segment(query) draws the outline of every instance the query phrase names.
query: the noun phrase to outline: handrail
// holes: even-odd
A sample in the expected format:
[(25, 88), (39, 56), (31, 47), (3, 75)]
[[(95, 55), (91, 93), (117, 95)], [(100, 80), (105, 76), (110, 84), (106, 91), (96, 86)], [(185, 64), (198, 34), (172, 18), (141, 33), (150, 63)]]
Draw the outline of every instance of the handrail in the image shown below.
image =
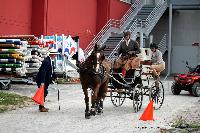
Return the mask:
[[(125, 22), (130, 16), (134, 17), (135, 17), (138, 11), (142, 8), (143, 4), (142, 0), (138, 0), (140, 1), (135, 1), (135, 3), (131, 5), (131, 7), (129, 9), (124, 15), (121, 20), (118, 20), (110, 19), (97, 35), (95, 37), (86, 48), (84, 51), (85, 55), (87, 56), (88, 54), (94, 46), (94, 44), (100, 42), (100, 40), (103, 44), (104, 42), (102, 40), (104, 35), (108, 32), (110, 32), (107, 34), (111, 34), (109, 33), (113, 32), (112, 28), (116, 28), (121, 29), (121, 28), (125, 23)], [(131, 15), (134, 13), (135, 13), (134, 16)]]
[(123, 37), (120, 41), (111, 53), (108, 58), (110, 61), (113, 61), (114, 58), (112, 57), (115, 57), (115, 51), (117, 51), (120, 45), (123, 40)]
[(135, 19), (135, 20), (131, 26), (128, 30), (131, 32), (133, 32), (137, 27), (138, 19)]
[(155, 7), (147, 18), (145, 23), (145, 27), (149, 25), (150, 21), (153, 19), (156, 14), (156, 13), (159, 9), (161, 5), (161, 2), (157, 4), (156, 7)]
[(137, 12), (141, 9), (144, 3), (143, 0), (138, 0), (140, 1), (136, 0), (134, 4), (133, 3), (130, 9), (129, 7), (129, 9), (126, 13), (122, 18), (120, 21), (120, 27), (122, 27), (125, 22), (131, 15), (135, 10), (135, 14), (134, 17), (135, 17)]
[(146, 20), (145, 25), (145, 29), (147, 29), (143, 31), (146, 31), (146, 35), (148, 35), (150, 30), (154, 27), (154, 25), (159, 19), (166, 9), (167, 7), (167, 1), (159, 1), (161, 2), (157, 4), (157, 5), (150, 14)]
[(167, 35), (165, 33), (163, 37), (158, 45), (158, 49), (164, 54), (164, 53), (167, 49)]
[(90, 50), (94, 47), (92, 46), (100, 40), (98, 39), (102, 37), (102, 33), (103, 35), (109, 28), (110, 30), (111, 24), (112, 19), (111, 18), (101, 30), (95, 37), (91, 42), (86, 48), (85, 51), (84, 49), (86, 56), (89, 52), (89, 50)]

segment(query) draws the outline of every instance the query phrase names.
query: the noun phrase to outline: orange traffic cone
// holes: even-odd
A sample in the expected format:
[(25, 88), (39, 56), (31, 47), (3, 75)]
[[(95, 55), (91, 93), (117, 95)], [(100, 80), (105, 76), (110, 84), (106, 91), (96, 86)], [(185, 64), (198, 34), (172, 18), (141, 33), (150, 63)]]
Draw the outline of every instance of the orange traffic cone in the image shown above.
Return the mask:
[(139, 120), (144, 120), (142, 121), (150, 120), (154, 120), (153, 117), (153, 101), (152, 99), (144, 111), (142, 115)]
[(32, 98), (32, 100), (33, 100), (37, 103), (41, 105), (44, 105), (44, 85), (42, 86), (38, 89), (36, 93)]

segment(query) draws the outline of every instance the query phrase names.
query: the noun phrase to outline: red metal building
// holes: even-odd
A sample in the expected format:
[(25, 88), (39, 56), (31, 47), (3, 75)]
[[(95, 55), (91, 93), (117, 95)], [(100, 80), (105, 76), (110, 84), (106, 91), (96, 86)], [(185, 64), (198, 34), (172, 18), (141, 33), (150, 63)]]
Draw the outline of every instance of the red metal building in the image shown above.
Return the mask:
[(27, 34), (32, 34), (37, 36), (44, 35), (51, 35), (56, 34), (60, 35), (62, 34), (74, 36), (80, 36), (80, 47), (85, 48), (94, 37), (101, 29), (106, 23), (110, 19), (120, 19), (128, 9), (129, 9), (130, 5), (119, 0), (56, 0), (58, 1), (52, 0), (0, 0), (1, 7), (0, 12), (0, 35)]

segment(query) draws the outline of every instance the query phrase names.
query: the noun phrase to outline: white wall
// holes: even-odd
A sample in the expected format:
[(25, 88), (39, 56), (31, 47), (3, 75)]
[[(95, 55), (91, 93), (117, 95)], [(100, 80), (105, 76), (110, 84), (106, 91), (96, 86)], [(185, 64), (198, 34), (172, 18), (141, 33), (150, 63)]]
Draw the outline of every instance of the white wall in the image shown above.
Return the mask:
[(188, 61), (189, 65), (192, 65), (190, 66), (194, 67), (198, 64), (200, 57), (200, 47), (186, 46), (173, 46), (172, 49), (172, 73), (184, 73), (188, 72), (188, 68), (187, 70), (185, 62)]

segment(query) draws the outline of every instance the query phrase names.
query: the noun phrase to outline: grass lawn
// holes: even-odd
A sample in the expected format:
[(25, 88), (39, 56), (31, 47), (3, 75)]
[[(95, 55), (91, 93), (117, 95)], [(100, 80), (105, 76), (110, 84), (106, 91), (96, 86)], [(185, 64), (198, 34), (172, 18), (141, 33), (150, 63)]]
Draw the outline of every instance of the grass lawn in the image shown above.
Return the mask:
[(3, 111), (14, 110), (17, 108), (21, 108), (28, 105), (28, 104), (32, 103), (32, 102), (31, 98), (25, 96), (21, 96), (17, 94), (10, 93), (4, 92), (0, 92), (0, 113), (5, 112)]

